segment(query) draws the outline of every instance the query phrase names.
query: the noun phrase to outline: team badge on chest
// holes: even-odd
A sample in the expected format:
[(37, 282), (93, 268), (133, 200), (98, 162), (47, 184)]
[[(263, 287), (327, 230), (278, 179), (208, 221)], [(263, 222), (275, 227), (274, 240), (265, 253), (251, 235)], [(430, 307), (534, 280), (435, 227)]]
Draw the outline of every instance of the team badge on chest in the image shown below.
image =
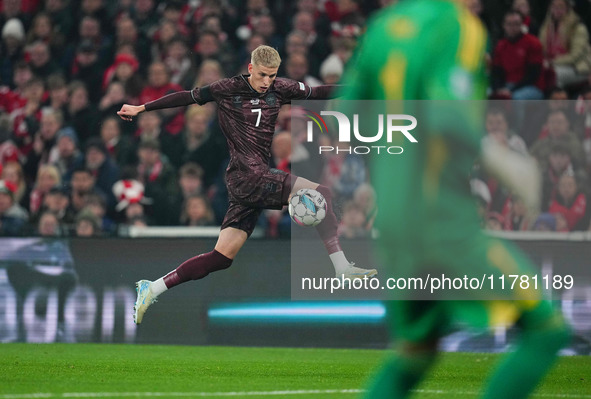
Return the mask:
[(275, 106), (277, 102), (277, 101), (276, 97), (274, 93), (269, 93), (265, 98), (265, 102), (270, 106)]

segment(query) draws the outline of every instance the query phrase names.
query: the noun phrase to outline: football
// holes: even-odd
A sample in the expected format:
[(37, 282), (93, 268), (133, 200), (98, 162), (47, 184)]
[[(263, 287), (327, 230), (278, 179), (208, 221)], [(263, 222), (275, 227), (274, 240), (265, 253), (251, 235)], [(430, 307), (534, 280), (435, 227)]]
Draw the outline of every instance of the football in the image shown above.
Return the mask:
[(300, 189), (291, 198), (288, 205), (288, 210), (292, 220), (297, 224), (301, 226), (316, 226), (325, 218), (326, 214), (327, 204), (325, 199), (321, 193), (312, 189)]

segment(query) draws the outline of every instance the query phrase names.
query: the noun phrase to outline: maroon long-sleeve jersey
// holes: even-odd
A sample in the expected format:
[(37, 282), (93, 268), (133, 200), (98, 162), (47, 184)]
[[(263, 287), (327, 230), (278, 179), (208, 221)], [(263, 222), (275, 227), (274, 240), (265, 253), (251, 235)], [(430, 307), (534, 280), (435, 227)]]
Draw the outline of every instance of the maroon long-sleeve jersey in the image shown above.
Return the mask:
[(276, 120), (281, 106), (297, 99), (327, 98), (332, 90), (330, 86), (312, 88), (300, 82), (284, 78), (276, 78), (266, 93), (256, 92), (249, 83), (247, 74), (220, 80), (201, 88), (195, 88), (190, 92), (194, 102), (201, 105), (214, 100), (218, 105), (218, 117), (221, 128), (227, 140), (231, 158), (227, 171), (229, 175), (233, 171), (255, 172), (268, 169), (271, 154), (270, 150), (275, 128)]

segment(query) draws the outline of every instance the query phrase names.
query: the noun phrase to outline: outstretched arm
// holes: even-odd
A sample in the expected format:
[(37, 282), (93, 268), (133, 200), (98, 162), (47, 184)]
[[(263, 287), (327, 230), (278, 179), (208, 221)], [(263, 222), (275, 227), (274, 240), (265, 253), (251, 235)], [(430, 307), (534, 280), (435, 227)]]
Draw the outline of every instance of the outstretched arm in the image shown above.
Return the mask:
[(178, 92), (166, 95), (156, 100), (147, 103), (143, 105), (135, 106), (127, 104), (124, 104), (119, 112), (116, 113), (123, 119), (131, 121), (133, 117), (142, 112), (189, 105), (196, 102), (190, 91), (180, 91)]
[(329, 99), (337, 97), (337, 92), (343, 87), (340, 85), (320, 85), (322, 86), (312, 87), (310, 92), (309, 99)]

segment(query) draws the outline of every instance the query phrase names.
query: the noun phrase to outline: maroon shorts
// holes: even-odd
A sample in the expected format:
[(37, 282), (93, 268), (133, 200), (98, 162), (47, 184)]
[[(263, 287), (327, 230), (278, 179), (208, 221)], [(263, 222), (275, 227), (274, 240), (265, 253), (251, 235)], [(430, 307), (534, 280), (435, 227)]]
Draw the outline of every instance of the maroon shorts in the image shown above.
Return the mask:
[(250, 236), (256, 225), (258, 218), (264, 209), (281, 209), (286, 203), (282, 198), (282, 194), (285, 184), (288, 184), (290, 175), (280, 170), (271, 168), (261, 173), (245, 173), (235, 172), (225, 178), (229, 194), (229, 207), (222, 223), (221, 229), (228, 227), (233, 227), (244, 231)]

